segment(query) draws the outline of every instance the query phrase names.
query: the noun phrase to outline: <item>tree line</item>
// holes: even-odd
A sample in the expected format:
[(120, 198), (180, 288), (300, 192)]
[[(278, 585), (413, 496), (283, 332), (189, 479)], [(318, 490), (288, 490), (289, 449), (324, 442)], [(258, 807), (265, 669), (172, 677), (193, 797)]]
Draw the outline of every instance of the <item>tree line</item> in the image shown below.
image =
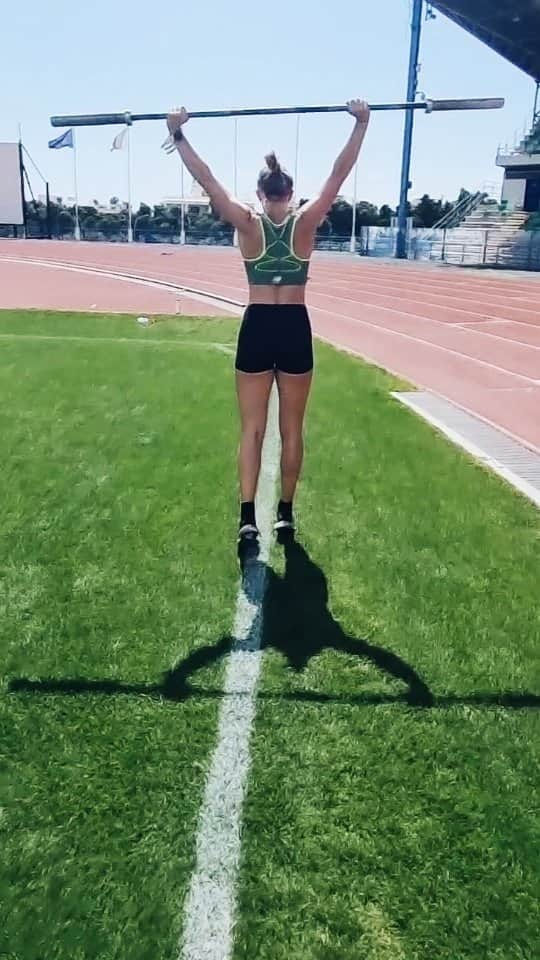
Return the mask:
[[(120, 204), (117, 198), (111, 198), (111, 210), (99, 209), (98, 201), (79, 207), (79, 220), (82, 238), (89, 239), (121, 240), (127, 236), (128, 222), (127, 204)], [(132, 214), (132, 223), (135, 239), (141, 241), (176, 241), (180, 233), (180, 212), (177, 206), (159, 204), (151, 206), (143, 202)], [(29, 236), (47, 236), (48, 228), (55, 239), (73, 236), (75, 225), (75, 207), (58, 197), (49, 207), (49, 222), (45, 205), (39, 201), (26, 202), (27, 231)], [(233, 230), (229, 225), (220, 220), (211, 207), (197, 209), (188, 205), (185, 214), (185, 229), (188, 240), (215, 243), (231, 243)], [(413, 218), (413, 226), (430, 228), (470, 193), (463, 188), (455, 202), (432, 198), (427, 193), (414, 205), (409, 204), (408, 215)], [(335, 202), (318, 231), (320, 238), (347, 238), (351, 235), (353, 215), (352, 204), (341, 196)], [(379, 206), (362, 199), (356, 206), (356, 234), (365, 226), (389, 226), (392, 218), (396, 216), (396, 209), (388, 204)], [(0, 228), (0, 235), (9, 235), (9, 227)], [(300, 205), (308, 201), (301, 198)]]

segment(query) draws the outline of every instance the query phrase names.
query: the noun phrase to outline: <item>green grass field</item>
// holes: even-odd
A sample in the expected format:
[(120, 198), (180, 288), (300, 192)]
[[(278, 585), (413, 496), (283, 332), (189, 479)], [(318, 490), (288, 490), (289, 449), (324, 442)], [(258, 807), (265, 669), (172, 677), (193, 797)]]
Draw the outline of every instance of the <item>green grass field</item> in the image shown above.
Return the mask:
[[(272, 550), (264, 612), (265, 657), (252, 746), (253, 759), (245, 808), (234, 960), (533, 960), (538, 956), (540, 693), (540, 525), (537, 511), (391, 399), (392, 377), (320, 345), (307, 429), (307, 459), (298, 498), (299, 544)], [(0, 958), (16, 960), (177, 960), (184, 899), (194, 863), (196, 826), (209, 758), (214, 745), (224, 665), (240, 578), (235, 551), (237, 426), (232, 376), (235, 321), (166, 319), (144, 331), (129, 317), (0, 311), (2, 479), (0, 535), (0, 646), (3, 668), (0, 708)]]

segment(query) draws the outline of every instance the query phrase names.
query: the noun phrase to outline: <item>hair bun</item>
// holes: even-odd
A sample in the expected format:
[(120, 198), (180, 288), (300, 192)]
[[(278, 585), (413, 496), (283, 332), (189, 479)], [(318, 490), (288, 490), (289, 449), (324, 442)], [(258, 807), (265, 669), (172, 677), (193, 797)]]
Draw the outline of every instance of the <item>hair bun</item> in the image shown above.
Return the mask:
[(265, 156), (265, 161), (269, 170), (273, 173), (281, 173), (281, 167), (276, 155), (274, 151)]
[(266, 167), (260, 171), (257, 183), (257, 189), (268, 200), (281, 200), (286, 198), (290, 198), (293, 188), (293, 181), (291, 176), (282, 167), (278, 160), (274, 151), (272, 151), (265, 157)]

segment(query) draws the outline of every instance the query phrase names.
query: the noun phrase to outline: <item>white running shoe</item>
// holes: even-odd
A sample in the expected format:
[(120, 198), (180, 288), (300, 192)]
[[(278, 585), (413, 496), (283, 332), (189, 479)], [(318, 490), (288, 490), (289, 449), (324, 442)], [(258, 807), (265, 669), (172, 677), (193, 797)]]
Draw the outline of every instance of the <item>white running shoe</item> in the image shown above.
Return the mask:
[(258, 529), (255, 525), (249, 524), (244, 524), (239, 528), (238, 535), (238, 542), (250, 542), (258, 540), (260, 534)]

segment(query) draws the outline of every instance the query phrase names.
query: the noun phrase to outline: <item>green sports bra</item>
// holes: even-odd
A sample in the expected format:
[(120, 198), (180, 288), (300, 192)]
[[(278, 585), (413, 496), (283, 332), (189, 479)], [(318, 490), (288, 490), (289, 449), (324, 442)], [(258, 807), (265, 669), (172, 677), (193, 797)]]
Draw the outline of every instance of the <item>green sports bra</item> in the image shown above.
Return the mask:
[(275, 285), (305, 285), (308, 278), (309, 260), (298, 257), (294, 251), (294, 235), (297, 217), (292, 213), (282, 224), (275, 224), (263, 214), (260, 218), (263, 234), (263, 251), (257, 258), (243, 258), (249, 284), (254, 285), (270, 284)]

